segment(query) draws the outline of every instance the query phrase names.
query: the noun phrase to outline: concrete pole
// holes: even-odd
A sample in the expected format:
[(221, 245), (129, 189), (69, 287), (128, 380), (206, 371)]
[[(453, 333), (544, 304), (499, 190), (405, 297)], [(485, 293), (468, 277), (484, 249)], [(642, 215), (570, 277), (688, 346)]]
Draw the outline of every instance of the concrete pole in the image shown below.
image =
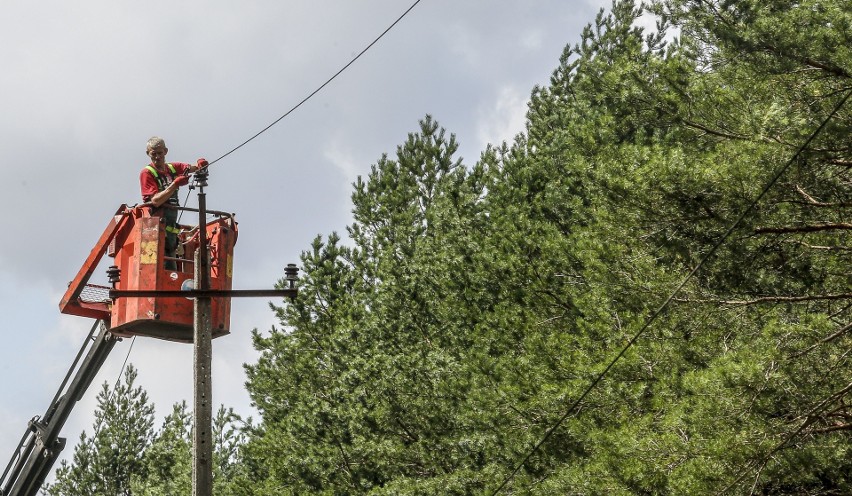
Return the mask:
[[(193, 445), (193, 496), (212, 496), (213, 463), (212, 456), (212, 322), (211, 297), (196, 297), (194, 305), (194, 412)], [(206, 232), (206, 196), (203, 189), (206, 184), (206, 174), (199, 182), (199, 247), (195, 257), (195, 288), (209, 291), (209, 263)]]

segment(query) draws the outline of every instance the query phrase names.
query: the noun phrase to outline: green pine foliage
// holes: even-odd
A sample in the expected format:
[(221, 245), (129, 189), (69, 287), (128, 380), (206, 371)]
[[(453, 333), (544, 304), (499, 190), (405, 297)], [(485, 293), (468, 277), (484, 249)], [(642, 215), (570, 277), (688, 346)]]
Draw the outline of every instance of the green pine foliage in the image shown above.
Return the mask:
[[(43, 492), (51, 496), (104, 496), (121, 495), (166, 496), (192, 494), (192, 415), (185, 401), (174, 405), (159, 431), (154, 430), (154, 408), (143, 388), (135, 385), (137, 370), (130, 364), (124, 374), (124, 382), (113, 389), (105, 382), (98, 396), (98, 408), (95, 413), (94, 433), (90, 438), (84, 431), (74, 451), (72, 462), (62, 461), (56, 472), (56, 482), (45, 486)], [(242, 473), (239, 454), (245, 441), (246, 433), (252, 429), (251, 421), (245, 421), (231, 409), (221, 406), (213, 418), (213, 478), (215, 494), (228, 495), (242, 494), (240, 485), (235, 483)]]
[[(512, 142), (487, 147), (474, 165), (459, 160), (457, 139), (428, 114), (393, 154), (384, 154), (352, 188), (353, 221), (345, 235), (318, 236), (303, 254), (299, 298), (272, 308), (282, 324), (253, 337), (259, 360), (246, 366), (248, 391), (262, 418), (256, 426), (221, 408), (214, 419), (216, 495), (358, 494), (598, 494), (852, 494), (852, 321), (852, 247), (850, 243), (852, 200), (852, 103), (837, 107), (852, 92), (852, 7), (842, 0), (661, 0), (645, 7), (621, 0), (599, 15), (564, 52), (547, 85), (532, 89), (525, 131)], [(188, 494), (190, 490), (190, 413), (179, 403), (155, 435), (144, 392), (132, 388), (133, 373), (114, 400), (100, 399), (99, 417), (108, 428), (81, 439), (72, 464), (63, 464), (48, 494)], [(652, 33), (636, 26), (643, 12), (654, 12), (660, 24)]]
[(149, 402), (147, 394), (142, 388), (134, 386), (137, 373), (133, 366), (129, 365), (124, 372), (123, 383), (118, 384), (114, 390), (105, 382), (97, 397), (98, 408), (95, 413), (94, 434), (90, 437), (82, 432), (71, 463), (63, 460), (56, 472), (56, 482), (45, 487), (45, 492), (52, 496), (115, 495), (131, 495), (131, 477), (146, 474), (140, 456), (153, 437), (154, 407)]
[(192, 416), (185, 401), (174, 405), (171, 413), (164, 419), (162, 427), (153, 440), (147, 447), (142, 457), (142, 463), (145, 468), (144, 472), (135, 473), (132, 479), (132, 495), (163, 496), (174, 494), (192, 494), (192, 442), (191, 438)]
[[(156, 496), (165, 496), (192, 493), (192, 415), (185, 401), (173, 405), (173, 410), (164, 420), (162, 428), (146, 448), (142, 457), (142, 463), (145, 469), (133, 475), (131, 486), (133, 495)], [(240, 470), (237, 453), (244, 442), (245, 436), (244, 432), (251, 428), (250, 422), (246, 423), (231, 409), (220, 406), (213, 418), (213, 488), (215, 494), (226, 495), (239, 494), (238, 489), (232, 485)]]
[(317, 238), (303, 257), (304, 274), (298, 300), (275, 309), (282, 326), (254, 337), (261, 359), (247, 366), (249, 391), (263, 417), (250, 435), (244, 454), (247, 494), (477, 494), (497, 490), (521, 494), (839, 494), (852, 492), (850, 379), (850, 211), (852, 103), (831, 114), (850, 90), (852, 11), (845, 1), (667, 1), (648, 6), (660, 19), (659, 31), (646, 34), (635, 21), (644, 11), (629, 1), (617, 1), (590, 24), (577, 44), (567, 47), (548, 85), (533, 89), (526, 131), (512, 143), (489, 147), (474, 166), (455, 159), (456, 141), (428, 115), (392, 156), (381, 156), (367, 177), (353, 184), (353, 220), (346, 243), (336, 234)]

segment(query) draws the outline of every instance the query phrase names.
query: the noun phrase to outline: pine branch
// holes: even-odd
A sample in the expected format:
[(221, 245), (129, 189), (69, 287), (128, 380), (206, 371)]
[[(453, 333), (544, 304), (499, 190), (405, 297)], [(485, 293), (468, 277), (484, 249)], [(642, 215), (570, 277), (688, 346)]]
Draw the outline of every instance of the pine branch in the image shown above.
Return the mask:
[(840, 293), (842, 294), (827, 295), (793, 296), (772, 296), (762, 297), (751, 300), (737, 300), (721, 301), (720, 304), (735, 306), (742, 306), (763, 303), (792, 303), (810, 301), (840, 300), (845, 299), (852, 299), (852, 293)]
[(847, 424), (840, 424), (818, 429), (813, 429), (805, 433), (809, 434), (820, 434), (833, 432), (841, 430), (852, 430), (852, 422)]
[(809, 194), (800, 186), (796, 185), (795, 190), (806, 200), (806, 204), (818, 207), (828, 207), (832, 208), (843, 207), (848, 207), (852, 206), (852, 204), (842, 202), (836, 203), (830, 203), (822, 202), (818, 201)]
[(826, 295), (792, 296), (772, 296), (760, 297), (750, 300), (730, 300), (708, 299), (698, 299), (680, 298), (672, 300), (681, 303), (709, 303), (721, 305), (736, 306), (745, 306), (763, 303), (794, 303), (812, 301), (841, 300), (846, 299), (852, 299), (852, 293), (840, 293), (842, 294)]
[(850, 323), (840, 329), (832, 334), (821, 340), (820, 343), (825, 343), (830, 342), (843, 335), (851, 330), (852, 330), (852, 323)]
[(852, 167), (852, 161), (848, 160), (838, 159), (831, 159), (827, 161), (827, 163), (838, 166), (845, 167), (847, 168)]
[(763, 43), (762, 48), (775, 54), (780, 57), (795, 61), (807, 66), (821, 70), (838, 77), (846, 78), (850, 78), (850, 74), (841, 68), (833, 65), (826, 64), (810, 58), (785, 51), (770, 43)]
[(799, 240), (785, 240), (786, 243), (791, 243), (799, 245), (804, 247), (808, 249), (816, 250), (835, 251), (848, 251), (852, 250), (852, 247), (840, 246), (833, 246), (813, 245), (803, 242)]
[(728, 133), (727, 132), (714, 130), (702, 125), (695, 122), (684, 119), (682, 121), (686, 126), (694, 128), (705, 132), (712, 135), (729, 139), (738, 140), (747, 140), (747, 137)]
[(822, 224), (816, 224), (797, 226), (765, 227), (759, 227), (755, 229), (755, 234), (762, 234), (771, 233), (776, 234), (795, 233), (816, 232), (834, 230), (852, 230), (852, 223), (824, 223)]
[(828, 343), (842, 336), (851, 330), (852, 330), (852, 322), (842, 327), (828, 336), (824, 338), (805, 349), (792, 355), (791, 358), (797, 358), (808, 353), (819, 346), (823, 344)]

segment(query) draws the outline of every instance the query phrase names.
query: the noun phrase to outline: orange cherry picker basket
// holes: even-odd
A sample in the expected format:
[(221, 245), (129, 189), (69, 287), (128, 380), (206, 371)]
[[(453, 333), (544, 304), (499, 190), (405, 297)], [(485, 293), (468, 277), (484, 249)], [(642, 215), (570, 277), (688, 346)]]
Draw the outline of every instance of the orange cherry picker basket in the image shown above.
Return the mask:
[[(182, 207), (162, 207), (156, 210), (145, 204), (136, 207), (120, 206), (64, 295), (59, 306), (62, 313), (103, 320), (110, 323), (110, 332), (118, 336), (143, 336), (188, 343), (193, 342), (193, 299), (176, 293), (193, 289), (200, 229), (205, 229), (209, 256), (209, 290), (228, 292), (232, 287), (233, 249), (237, 239), (237, 224), (232, 214), (206, 210), (207, 223), (203, 226), (180, 225), (179, 242), (176, 257), (168, 259), (176, 264), (174, 269), (166, 269), (165, 245), (166, 223), (159, 213), (164, 208), (177, 208), (184, 211), (197, 212), (199, 210)], [(213, 298), (211, 311), (212, 337), (218, 337), (229, 333), (230, 317), (230, 297)], [(105, 254), (115, 260), (107, 271), (113, 287), (88, 283)], [(110, 298), (110, 290), (137, 292), (142, 296)]]

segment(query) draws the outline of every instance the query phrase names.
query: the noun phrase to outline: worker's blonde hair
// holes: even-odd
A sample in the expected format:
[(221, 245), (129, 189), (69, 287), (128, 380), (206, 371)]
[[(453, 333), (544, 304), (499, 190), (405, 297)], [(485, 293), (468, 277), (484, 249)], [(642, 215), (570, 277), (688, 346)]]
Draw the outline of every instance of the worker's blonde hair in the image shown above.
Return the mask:
[(149, 138), (147, 142), (147, 150), (150, 150), (154, 148), (162, 145), (164, 147), (166, 146), (165, 142), (163, 138), (156, 136), (152, 136), (154, 137)]

